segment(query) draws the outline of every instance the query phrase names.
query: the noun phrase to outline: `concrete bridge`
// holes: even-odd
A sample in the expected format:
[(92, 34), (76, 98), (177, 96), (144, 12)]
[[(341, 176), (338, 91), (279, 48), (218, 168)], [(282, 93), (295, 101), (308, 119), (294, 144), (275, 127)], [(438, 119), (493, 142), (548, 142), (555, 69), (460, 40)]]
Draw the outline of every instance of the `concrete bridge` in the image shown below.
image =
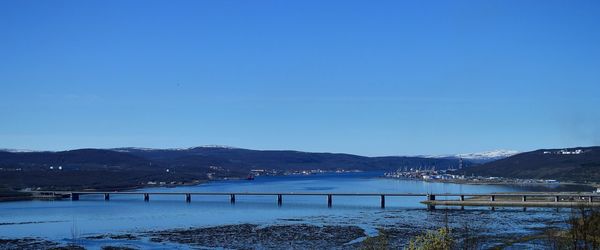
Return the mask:
[(237, 196), (271, 196), (276, 197), (277, 205), (282, 206), (284, 196), (322, 196), (327, 198), (327, 206), (332, 208), (334, 196), (348, 196), (363, 197), (374, 196), (380, 198), (380, 207), (385, 209), (386, 203), (386, 197), (422, 197), (426, 199), (420, 203), (426, 204), (428, 208), (433, 209), (437, 206), (459, 206), (463, 208), (467, 206), (510, 207), (577, 207), (581, 206), (590, 207), (600, 206), (600, 193), (574, 193), (564, 192), (550, 193), (546, 192), (528, 193), (489, 193), (485, 194), (469, 193), (395, 193), (322, 193), (300, 192), (130, 192), (72, 191), (68, 192), (62, 191), (44, 191), (53, 193), (59, 196), (69, 195), (73, 201), (79, 200), (80, 196), (87, 195), (103, 195), (106, 201), (110, 200), (111, 196), (120, 195), (138, 195), (148, 202), (151, 196), (181, 196), (187, 202), (192, 202), (192, 196), (222, 196), (229, 197), (230, 203), (235, 204)]

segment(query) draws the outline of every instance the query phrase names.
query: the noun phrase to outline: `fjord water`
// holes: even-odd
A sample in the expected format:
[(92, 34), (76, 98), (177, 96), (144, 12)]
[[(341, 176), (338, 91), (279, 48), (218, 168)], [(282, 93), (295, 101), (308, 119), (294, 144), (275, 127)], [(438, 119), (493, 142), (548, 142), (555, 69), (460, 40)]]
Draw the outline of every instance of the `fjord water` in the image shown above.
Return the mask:
[[(192, 196), (192, 203), (186, 203), (184, 195), (151, 196), (149, 202), (144, 202), (141, 195), (112, 195), (110, 201), (105, 201), (101, 195), (83, 195), (79, 201), (62, 200), (58, 201), (28, 201), (0, 203), (0, 238), (38, 237), (64, 242), (76, 236), (83, 237), (107, 233), (124, 233), (166, 229), (246, 223), (266, 225), (292, 223), (358, 225), (373, 233), (377, 227), (393, 224), (420, 227), (436, 227), (434, 217), (438, 217), (440, 212), (428, 211), (420, 202), (424, 197), (386, 197), (386, 209), (379, 208), (379, 197), (333, 197), (333, 208), (327, 208), (326, 196), (283, 196), (283, 206), (278, 207), (275, 196), (236, 196), (236, 204), (229, 204), (229, 196)], [(195, 186), (148, 188), (138, 191), (159, 192), (304, 192), (327, 193), (361, 192), (386, 193), (483, 193), (532, 191), (532, 186), (486, 185), (468, 185), (379, 178), (383, 173), (370, 172), (365, 173), (327, 174), (299, 176), (257, 177), (254, 181), (240, 180), (217, 181)], [(519, 221), (521, 217), (560, 218), (561, 214), (554, 209), (532, 209), (524, 212), (520, 209), (500, 209), (493, 212), (488, 208), (472, 208), (464, 211), (452, 210), (453, 217), (462, 217), (466, 220), (476, 215), (478, 221), (487, 218), (493, 225), (498, 217), (512, 218)], [(522, 227), (510, 225), (502, 229), (516, 232), (540, 225), (529, 224)], [(538, 188), (535, 191), (549, 191), (552, 187)], [(497, 227), (503, 227), (503, 222), (497, 222)]]

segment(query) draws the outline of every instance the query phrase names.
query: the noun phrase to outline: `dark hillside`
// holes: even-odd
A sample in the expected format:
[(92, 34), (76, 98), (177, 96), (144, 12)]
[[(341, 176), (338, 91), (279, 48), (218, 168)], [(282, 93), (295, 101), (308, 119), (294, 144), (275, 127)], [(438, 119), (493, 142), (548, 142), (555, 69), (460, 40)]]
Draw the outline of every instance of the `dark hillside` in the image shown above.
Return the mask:
[(427, 158), (417, 157), (367, 157), (355, 155), (338, 153), (317, 153), (283, 150), (256, 150), (216, 147), (199, 147), (190, 149), (174, 150), (154, 150), (132, 149), (116, 149), (122, 152), (126, 152), (155, 161), (182, 166), (203, 166), (212, 165), (224, 167), (234, 170), (245, 171), (258, 168), (284, 170), (300, 170), (311, 169), (334, 170), (340, 169), (351, 170), (395, 170), (402, 167), (430, 167), (434, 166), (438, 169), (446, 169), (458, 166), (458, 159)]
[(17, 153), (0, 151), (0, 183), (12, 188), (40, 187), (44, 188), (65, 189), (102, 188), (102, 189), (136, 187), (151, 182), (179, 183), (206, 180), (211, 178), (236, 177), (244, 177), (253, 169), (263, 169), (280, 173), (288, 171), (311, 170), (317, 169), (326, 170), (361, 170), (365, 171), (380, 170), (393, 170), (406, 167), (416, 167), (444, 169), (458, 166), (458, 159), (441, 159), (414, 157), (368, 157), (337, 153), (314, 153), (284, 150), (254, 150), (218, 147), (197, 147), (188, 149), (138, 149), (134, 148), (104, 149), (85, 149), (57, 152), (37, 152)]
[(466, 173), (485, 176), (491, 176), (517, 178), (553, 179), (586, 182), (596, 182), (600, 181), (600, 147), (577, 147), (579, 148), (559, 149), (544, 149), (518, 154), (510, 157), (485, 164), (466, 169)]

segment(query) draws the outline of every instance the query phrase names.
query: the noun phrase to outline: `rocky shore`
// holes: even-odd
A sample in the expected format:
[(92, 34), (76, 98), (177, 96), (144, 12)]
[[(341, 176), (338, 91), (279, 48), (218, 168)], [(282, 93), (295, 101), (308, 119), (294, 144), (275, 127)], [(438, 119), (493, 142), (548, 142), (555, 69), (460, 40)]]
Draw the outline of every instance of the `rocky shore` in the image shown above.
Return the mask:
[(215, 247), (233, 249), (274, 249), (278, 248), (293, 249), (352, 249), (356, 248), (355, 240), (366, 236), (364, 230), (355, 226), (318, 226), (301, 224), (295, 225), (278, 225), (263, 227), (251, 224), (240, 224), (206, 228), (194, 228), (153, 232), (149, 233), (150, 241), (159, 242), (167, 241), (201, 247)]
[(41, 250), (39, 249), (48, 250), (75, 250), (84, 249), (83, 247), (72, 245), (64, 245), (54, 242), (36, 238), (25, 238), (21, 239), (0, 239), (0, 250), (11, 250), (15, 249), (28, 250)]
[[(93, 235), (78, 240), (77, 244), (61, 243), (35, 238), (11, 239), (0, 239), (0, 250), (17, 249), (33, 250), (42, 249), (48, 250), (87, 249), (83, 246), (90, 245), (103, 250), (116, 249), (124, 250), (129, 249), (143, 249), (147, 248), (158, 249), (168, 248), (173, 249), (204, 249), (208, 248), (231, 249), (351, 249), (379, 248), (376, 244), (385, 243), (385, 248), (400, 249), (406, 246), (410, 240), (423, 233), (422, 228), (418, 229), (414, 227), (403, 225), (396, 227), (379, 228), (377, 235), (369, 237), (362, 228), (355, 226), (324, 225), (322, 226), (301, 224), (261, 226), (253, 224), (238, 224), (212, 227), (204, 227), (155, 231), (135, 233)], [(533, 242), (546, 238), (546, 231), (542, 229), (531, 235), (493, 233), (478, 230), (453, 227), (452, 231), (457, 240), (462, 239), (471, 242), (458, 241), (459, 246), (483, 247), (520, 246), (527, 248), (544, 246), (543, 242)]]
[(335, 219), (337, 223), (317, 218), (311, 218), (305, 221), (297, 219), (283, 220), (276, 224), (261, 225), (253, 224), (238, 224), (202, 227), (179, 228), (150, 231), (134, 231), (84, 235), (74, 239), (67, 239), (60, 242), (52, 242), (47, 239), (30, 238), (16, 239), (0, 239), (0, 250), (9, 249), (88, 249), (198, 249), (211, 248), (244, 249), (359, 249), (367, 247), (371, 244), (385, 244), (387, 248), (398, 249), (406, 247), (410, 240), (430, 230), (436, 230), (442, 227), (449, 227), (453, 237), (459, 245), (476, 246), (468, 249), (495, 248), (505, 246), (518, 246), (524, 248), (541, 248), (545, 247), (548, 230), (563, 230), (568, 215), (557, 211), (551, 216), (539, 216), (539, 212), (531, 211), (515, 213), (508, 209), (492, 210), (456, 210), (434, 211), (423, 214), (416, 210), (381, 211), (377, 213), (385, 213), (384, 217), (375, 216), (367, 227), (356, 226), (366, 224), (346, 218)]

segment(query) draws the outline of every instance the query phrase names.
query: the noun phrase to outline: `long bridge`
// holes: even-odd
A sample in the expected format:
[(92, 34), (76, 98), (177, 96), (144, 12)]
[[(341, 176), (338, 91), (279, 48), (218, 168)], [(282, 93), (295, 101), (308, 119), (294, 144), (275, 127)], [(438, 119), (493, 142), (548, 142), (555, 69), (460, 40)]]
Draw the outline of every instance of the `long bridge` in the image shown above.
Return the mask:
[[(459, 206), (463, 208), (466, 206), (511, 207), (577, 207), (581, 206), (592, 207), (600, 206), (600, 193), (539, 192), (535, 193), (488, 193), (484, 194), (478, 193), (403, 193), (324, 193), (302, 192), (132, 192), (127, 191), (123, 192), (82, 191), (41, 191), (36, 193), (56, 196), (69, 197), (74, 201), (79, 200), (80, 196), (87, 195), (103, 195), (106, 201), (110, 200), (111, 196), (120, 195), (138, 195), (143, 198), (146, 202), (150, 201), (150, 196), (178, 196), (185, 197), (185, 202), (192, 202), (192, 196), (222, 196), (229, 197), (230, 203), (235, 204), (236, 200), (236, 196), (274, 196), (279, 206), (283, 205), (283, 196), (323, 196), (327, 198), (327, 206), (332, 208), (334, 196), (345, 196), (366, 197), (371, 196), (380, 197), (380, 207), (385, 209), (386, 203), (386, 197), (422, 197), (426, 199), (420, 203), (426, 204), (428, 208), (433, 209), (437, 206)], [(446, 199), (437, 199), (443, 197)], [(447, 199), (450, 197), (455, 199)]]

